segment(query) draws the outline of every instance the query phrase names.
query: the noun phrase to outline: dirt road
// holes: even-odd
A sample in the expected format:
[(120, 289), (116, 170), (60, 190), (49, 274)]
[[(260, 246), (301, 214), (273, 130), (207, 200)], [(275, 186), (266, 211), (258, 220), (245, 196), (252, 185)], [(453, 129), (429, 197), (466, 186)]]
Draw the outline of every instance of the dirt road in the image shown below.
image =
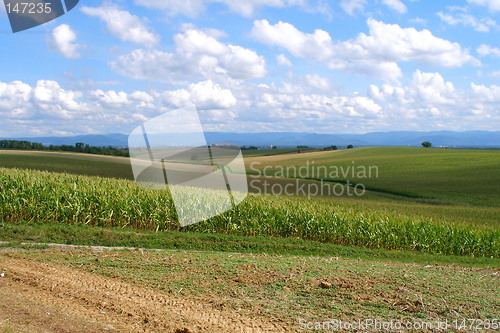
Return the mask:
[(267, 323), (258, 318), (248, 318), (233, 312), (216, 309), (209, 304), (200, 304), (190, 298), (176, 298), (146, 287), (135, 285), (116, 279), (54, 264), (36, 263), (13, 257), (8, 253), (0, 253), (0, 272), (5, 273), (0, 279), (0, 332), (158, 332), (284, 332), (285, 328), (273, 323)]

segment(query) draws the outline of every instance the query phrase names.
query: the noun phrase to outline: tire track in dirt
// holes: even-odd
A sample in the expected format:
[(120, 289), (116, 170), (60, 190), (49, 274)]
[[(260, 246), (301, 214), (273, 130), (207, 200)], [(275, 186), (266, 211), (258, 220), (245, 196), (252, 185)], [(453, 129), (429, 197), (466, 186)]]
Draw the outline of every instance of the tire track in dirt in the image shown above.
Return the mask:
[(0, 256), (0, 269), (6, 276), (0, 279), (1, 294), (15, 293), (39, 306), (45, 306), (53, 308), (55, 312), (60, 312), (60, 317), (74, 318), (72, 325), (77, 326), (79, 322), (84, 322), (97, 331), (142, 332), (280, 332), (291, 330), (276, 323), (265, 322), (263, 318), (249, 318), (233, 312), (215, 309), (208, 304), (200, 304), (193, 300), (174, 298), (148, 287), (141, 287), (122, 281), (57, 265), (37, 263), (11, 258), (8, 253)]

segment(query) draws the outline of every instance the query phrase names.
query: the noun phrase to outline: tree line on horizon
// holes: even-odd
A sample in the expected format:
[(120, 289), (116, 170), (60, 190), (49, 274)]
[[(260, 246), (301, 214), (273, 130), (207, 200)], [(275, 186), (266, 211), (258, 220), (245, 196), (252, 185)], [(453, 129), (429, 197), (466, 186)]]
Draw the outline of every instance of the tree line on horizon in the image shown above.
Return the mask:
[(37, 142), (33, 142), (24, 140), (0, 140), (0, 149), (23, 150), (50, 151), (55, 151), (72, 152), (112, 156), (129, 157), (129, 153), (128, 148), (116, 148), (111, 146), (105, 147), (101, 147), (91, 146), (87, 144), (81, 142), (77, 142), (74, 146), (70, 145), (52, 145), (46, 146), (41, 143)]

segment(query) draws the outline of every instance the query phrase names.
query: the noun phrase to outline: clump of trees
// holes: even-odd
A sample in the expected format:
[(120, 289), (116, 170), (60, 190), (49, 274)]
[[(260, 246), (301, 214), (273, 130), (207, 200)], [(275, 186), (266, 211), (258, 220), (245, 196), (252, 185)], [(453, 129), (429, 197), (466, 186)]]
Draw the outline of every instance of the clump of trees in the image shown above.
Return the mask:
[(428, 141), (425, 141), (420, 144), (425, 148), (429, 148), (432, 147), (432, 143)]
[(336, 150), (338, 149), (336, 145), (332, 145), (328, 147), (324, 147), (323, 150), (326, 151), (331, 151)]
[(52, 145), (46, 146), (41, 143), (27, 141), (13, 140), (0, 140), (0, 149), (30, 150), (45, 151), (56, 151), (73, 152), (93, 154), (102, 155), (119, 156), (124, 157), (129, 157), (129, 152), (127, 148), (116, 148), (111, 146), (105, 147), (94, 147), (84, 143), (80, 142), (76, 143), (74, 146), (70, 145)]
[(304, 150), (310, 149), (310, 147), (305, 145), (300, 145), (296, 147), (298, 148), (297, 149), (298, 153), (300, 153)]
[(209, 148), (214, 148), (212, 149), (219, 148), (231, 150), (237, 150), (241, 149), (236, 145), (230, 144), (217, 144), (213, 143), (215, 144), (211, 144)]
[(27, 141), (9, 140), (1, 140), (0, 143), (0, 149), (8, 149), (29, 150), (43, 150), (46, 148), (43, 144), (34, 142)]
[(245, 147), (247, 146), (243, 146), (242, 145), (241, 150), (257, 150), (259, 149), (255, 146), (253, 146)]

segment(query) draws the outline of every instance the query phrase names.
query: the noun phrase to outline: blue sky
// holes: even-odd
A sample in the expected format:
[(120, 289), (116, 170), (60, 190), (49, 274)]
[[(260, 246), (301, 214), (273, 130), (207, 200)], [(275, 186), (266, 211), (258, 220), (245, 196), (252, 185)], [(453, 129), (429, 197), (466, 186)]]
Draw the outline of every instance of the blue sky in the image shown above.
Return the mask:
[(4, 6), (0, 7), (0, 115), (2, 119), (0, 137), (12, 137), (109, 133), (128, 133), (139, 124), (165, 112), (195, 103), (206, 128), (213, 131), (242, 132), (290, 131), (328, 133), (356, 133), (403, 130), (500, 130), (500, 0), (431, 1), (427, 0), (362, 0), (340, 1), (292, 0), (251, 0), (241, 1), (219, 0), (129, 0), (81, 1), (76, 8), (58, 19), (24, 32), (12, 34)]

